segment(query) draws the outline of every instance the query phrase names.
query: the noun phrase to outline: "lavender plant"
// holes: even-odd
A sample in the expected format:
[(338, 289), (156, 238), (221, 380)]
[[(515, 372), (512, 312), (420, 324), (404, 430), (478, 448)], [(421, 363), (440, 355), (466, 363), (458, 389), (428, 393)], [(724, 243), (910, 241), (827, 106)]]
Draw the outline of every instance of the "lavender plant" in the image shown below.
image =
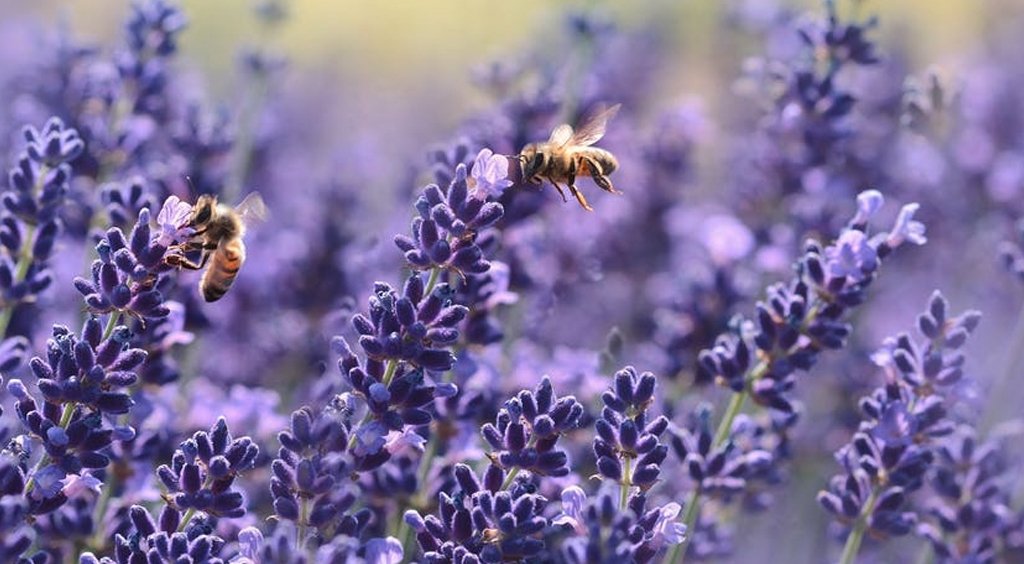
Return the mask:
[[(231, 100), (216, 101), (180, 47), (192, 41), (183, 9), (168, 0), (137, 0), (117, 38), (89, 46), (64, 31), (26, 51), (0, 22), (0, 40), (18, 60), (0, 54), (0, 149), (11, 168), (0, 194), (0, 562), (102, 564), (148, 562), (263, 563), (666, 563), (776, 559), (795, 562), (856, 561), (1015, 562), (1024, 552), (1024, 514), (1012, 478), (1020, 470), (1019, 394), (1012, 384), (1024, 335), (1018, 286), (1024, 255), (1014, 234), (1024, 171), (1015, 111), (1021, 106), (1019, 68), (995, 41), (1018, 46), (1019, 34), (992, 30), (982, 62), (939, 76), (887, 38), (868, 1), (828, 0), (807, 14), (771, 3), (728, 3), (714, 32), (728, 37), (700, 78), (688, 66), (673, 23), (684, 8), (645, 6), (624, 20), (611, 4), (543, 15), (544, 30), (519, 29), (525, 46), (477, 73), (477, 110), (451, 131), (435, 131), (425, 166), (413, 165), (374, 143), (373, 132), (421, 130), (392, 106), (396, 99), (421, 108), (424, 93), (395, 93), (389, 107), (339, 118), (325, 108), (347, 108), (363, 77), (345, 77), (346, 93), (329, 95), (323, 70), (309, 81), (303, 57), (284, 61), (268, 43), (244, 51), (241, 83)], [(592, 214), (564, 204), (554, 189), (523, 182), (519, 151), (604, 104), (622, 108), (597, 145), (616, 156), (615, 199), (596, 189), (586, 162), (572, 160), (578, 189), (591, 194)], [(220, 262), (191, 206), (202, 193), (229, 207), (254, 189), (267, 201), (270, 219), (247, 228), (245, 258), (228, 295), (214, 305), (198, 300), (195, 273), (178, 269), (183, 249)], [(283, 40), (297, 6), (270, 0), (256, 7), (259, 30)], [(915, 334), (889, 335), (926, 299)], [(952, 315), (944, 295), (986, 311)], [(716, 91), (714, 105), (679, 87)]]

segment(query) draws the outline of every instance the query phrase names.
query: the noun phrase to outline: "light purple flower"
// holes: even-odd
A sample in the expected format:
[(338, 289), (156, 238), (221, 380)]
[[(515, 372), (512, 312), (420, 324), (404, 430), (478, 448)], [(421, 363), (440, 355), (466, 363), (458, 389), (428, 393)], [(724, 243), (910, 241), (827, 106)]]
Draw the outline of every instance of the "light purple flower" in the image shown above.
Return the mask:
[(829, 275), (836, 278), (848, 277), (854, 281), (862, 280), (865, 272), (874, 271), (877, 266), (878, 257), (875, 248), (870, 245), (864, 233), (858, 230), (850, 229), (842, 233), (834, 245), (825, 248), (825, 255), (827, 259), (826, 268)]
[(99, 494), (103, 482), (94, 477), (87, 469), (80, 474), (69, 474), (63, 481), (63, 491), (70, 499), (90, 491)]
[(914, 215), (921, 205), (915, 203), (911, 203), (903, 206), (897, 218), (894, 226), (887, 238), (886, 243), (893, 248), (897, 247), (904, 242), (908, 242), (918, 245), (924, 245), (927, 241), (925, 234), (926, 226), (921, 222), (913, 219)]
[(355, 445), (352, 451), (357, 456), (364, 456), (374, 454), (378, 452), (385, 446), (386, 442), (385, 438), (388, 433), (388, 429), (379, 421), (372, 421), (360, 427), (355, 434), (356, 440)]
[(478, 154), (474, 162), (469, 185), (473, 187), (472, 196), (482, 200), (492, 196), (496, 198), (500, 196), (506, 188), (512, 185), (512, 181), (508, 179), (508, 169), (509, 163), (508, 158), (503, 155), (495, 154), (488, 148), (484, 148)]
[(259, 562), (259, 552), (262, 547), (264, 540), (262, 533), (256, 528), (251, 526), (242, 529), (238, 534), (238, 542), (239, 554), (230, 560), (230, 564), (255, 564)]
[(65, 472), (54, 464), (48, 464), (33, 475), (35, 487), (29, 495), (34, 499), (53, 498), (64, 487)]
[(891, 366), (895, 362), (894, 357), (894, 353), (898, 346), (896, 338), (888, 337), (884, 339), (880, 348), (870, 355), (872, 362), (877, 366), (883, 368)]
[(567, 525), (571, 527), (579, 534), (586, 534), (586, 527), (583, 522), (583, 510), (587, 499), (584, 491), (579, 486), (570, 486), (562, 490), (561, 497), (562, 513), (555, 516), (552, 520), (552, 524), (557, 525)]
[(881, 192), (877, 190), (866, 190), (858, 195), (856, 199), (858, 210), (854, 217), (850, 222), (853, 225), (866, 224), (870, 218), (874, 216), (884, 203), (884, 198)]
[(662, 543), (672, 545), (678, 544), (684, 541), (687, 529), (685, 524), (676, 521), (676, 518), (679, 514), (682, 508), (681, 504), (674, 502), (670, 502), (661, 508), (657, 519), (653, 527), (654, 538), (656, 543)]
[(181, 201), (177, 196), (172, 195), (167, 198), (157, 216), (157, 222), (160, 229), (160, 234), (157, 239), (157, 243), (166, 247), (186, 240), (193, 234), (194, 229), (186, 226), (191, 215), (192, 206), (186, 202)]
[(515, 292), (509, 290), (511, 279), (511, 272), (508, 264), (498, 261), (490, 261), (491, 266), (487, 273), (490, 280), (490, 285), (492, 292), (485, 300), (485, 307), (490, 308), (495, 308), (501, 305), (508, 305), (516, 303), (520, 296)]
[(175, 301), (168, 301), (166, 304), (169, 312), (167, 317), (164, 320), (164, 331), (160, 340), (159, 345), (162, 349), (166, 350), (175, 345), (186, 345), (192, 342), (195, 336), (194, 333), (185, 330), (186, 313), (185, 306), (179, 302)]
[(404, 554), (401, 543), (393, 537), (388, 537), (385, 539), (377, 538), (371, 539), (366, 543), (365, 560), (366, 564), (398, 564), (402, 561)]
[(426, 440), (423, 436), (415, 432), (412, 427), (407, 427), (406, 429), (389, 433), (386, 439), (385, 449), (393, 455), (399, 455), (406, 454), (412, 456), (422, 454)]

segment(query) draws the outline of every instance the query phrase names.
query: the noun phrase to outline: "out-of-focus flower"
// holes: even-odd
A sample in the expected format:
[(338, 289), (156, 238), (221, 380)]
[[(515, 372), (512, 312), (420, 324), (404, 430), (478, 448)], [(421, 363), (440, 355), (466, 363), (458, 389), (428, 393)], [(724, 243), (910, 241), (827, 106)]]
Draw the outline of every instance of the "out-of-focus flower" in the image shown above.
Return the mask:
[(31, 126), (24, 127), (25, 148), (8, 175), (8, 188), (0, 194), (0, 303), (4, 310), (0, 315), (0, 338), (6, 335), (15, 308), (20, 304), (35, 301), (38, 295), (50, 286), (54, 276), (47, 264), (56, 248), (56, 243), (63, 226), (59, 214), (69, 192), (72, 172), (70, 163), (79, 157), (85, 146), (76, 129), (66, 126), (60, 118), (51, 117), (41, 131)]
[(829, 275), (835, 278), (848, 278), (854, 281), (862, 280), (866, 273), (872, 273), (877, 267), (878, 258), (876, 251), (868, 242), (868, 238), (863, 232), (856, 230), (848, 230), (843, 232), (834, 244), (825, 248), (826, 267)]
[(924, 245), (927, 241), (925, 234), (926, 227), (922, 222), (918, 221), (913, 218), (920, 206), (919, 204), (914, 203), (903, 206), (900, 211), (893, 227), (885, 241), (890, 248), (895, 248), (904, 242), (908, 242), (917, 245)]
[(587, 497), (583, 489), (578, 486), (571, 486), (566, 488), (562, 491), (560, 499), (562, 508), (562, 512), (552, 519), (552, 524), (558, 526), (563, 525), (567, 525), (573, 528), (577, 534), (584, 534), (586, 530), (583, 518), (583, 511)]
[(404, 553), (400, 542), (391, 536), (385, 539), (378, 538), (367, 541), (366, 546), (366, 560), (367, 564), (400, 564), (403, 560)]
[[(866, 532), (877, 538), (905, 535), (912, 532), (922, 516), (912, 510), (907, 498), (925, 485), (943, 439), (956, 431), (950, 412), (955, 386), (960, 382), (962, 357), (958, 352), (979, 321), (977, 312), (968, 312), (954, 318), (947, 317), (947, 302), (936, 292), (929, 301), (928, 309), (918, 317), (918, 329), (927, 340), (919, 347), (904, 333), (889, 341), (884, 353), (875, 356), (875, 360), (886, 372), (885, 383), (859, 401), (863, 420), (848, 444), (841, 447), (836, 456), (845, 471), (830, 480), (828, 490), (819, 491), (818, 499), (824, 508), (852, 531), (847, 540), (847, 551), (857, 549), (862, 535)], [(935, 544), (940, 552), (947, 549), (934, 528), (925, 525), (918, 529)]]

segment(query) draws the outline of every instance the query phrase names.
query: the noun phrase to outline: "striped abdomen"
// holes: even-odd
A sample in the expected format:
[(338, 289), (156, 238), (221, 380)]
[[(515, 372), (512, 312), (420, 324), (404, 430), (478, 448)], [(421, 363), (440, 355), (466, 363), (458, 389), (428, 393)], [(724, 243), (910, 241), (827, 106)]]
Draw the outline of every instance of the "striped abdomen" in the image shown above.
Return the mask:
[(245, 259), (245, 247), (241, 238), (224, 239), (213, 253), (209, 264), (200, 281), (200, 291), (207, 302), (217, 301), (230, 289)]

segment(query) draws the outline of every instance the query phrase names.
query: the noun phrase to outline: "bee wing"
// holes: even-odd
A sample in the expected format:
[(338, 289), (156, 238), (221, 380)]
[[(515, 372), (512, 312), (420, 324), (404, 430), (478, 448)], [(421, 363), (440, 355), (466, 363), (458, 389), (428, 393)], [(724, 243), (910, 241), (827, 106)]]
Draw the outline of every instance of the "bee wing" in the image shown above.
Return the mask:
[(599, 106), (585, 120), (577, 129), (569, 142), (571, 145), (582, 146), (588, 146), (593, 144), (603, 137), (606, 130), (607, 122), (615, 116), (620, 108), (622, 104), (614, 104), (616, 105), (606, 108)]
[(258, 192), (250, 192), (235, 209), (246, 225), (252, 225), (264, 221), (267, 216), (267, 209), (263, 199)]
[(561, 124), (554, 129), (549, 139), (548, 143), (559, 147), (567, 144), (573, 136), (573, 128), (567, 124)]

